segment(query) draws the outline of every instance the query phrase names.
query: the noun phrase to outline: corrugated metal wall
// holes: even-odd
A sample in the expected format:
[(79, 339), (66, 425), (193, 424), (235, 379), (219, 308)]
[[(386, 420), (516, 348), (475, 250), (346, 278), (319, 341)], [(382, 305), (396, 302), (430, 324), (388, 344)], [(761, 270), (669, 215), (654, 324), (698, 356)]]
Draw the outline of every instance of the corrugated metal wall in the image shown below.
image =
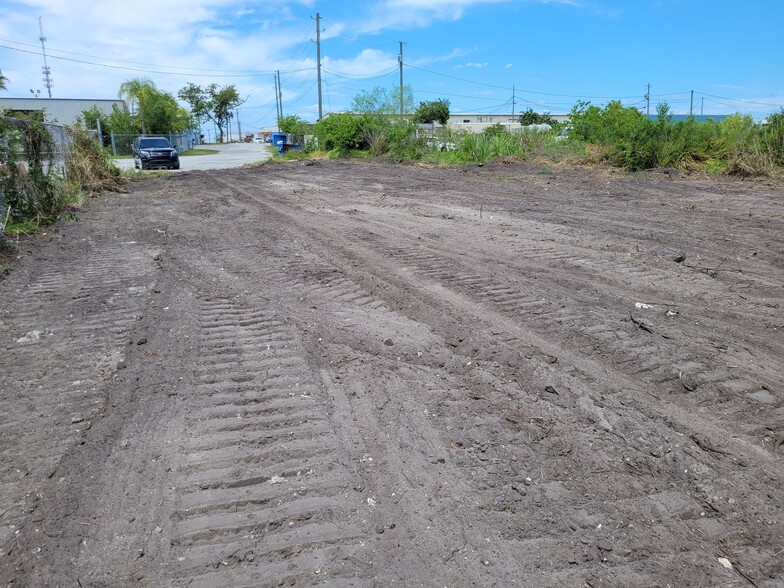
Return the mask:
[(112, 113), (112, 104), (123, 110), (127, 110), (125, 102), (121, 100), (60, 99), (38, 98), (12, 98), (0, 97), (0, 108), (25, 111), (39, 110), (43, 109), (45, 113), (45, 121), (52, 124), (73, 125), (76, 121), (77, 117), (81, 118), (83, 112), (95, 106), (100, 111), (108, 115)]

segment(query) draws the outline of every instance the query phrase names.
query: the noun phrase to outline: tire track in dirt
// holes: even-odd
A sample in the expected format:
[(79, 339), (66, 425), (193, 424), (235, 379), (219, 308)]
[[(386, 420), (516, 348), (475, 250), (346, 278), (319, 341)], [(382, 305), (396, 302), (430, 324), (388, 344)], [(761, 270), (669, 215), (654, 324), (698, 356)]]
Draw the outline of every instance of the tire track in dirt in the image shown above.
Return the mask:
[(272, 315), (223, 299), (204, 299), (201, 306), (201, 352), (197, 369), (198, 387), (195, 404), (185, 421), (189, 434), (173, 525), (172, 557), (176, 558), (176, 586), (229, 586), (292, 585), (343, 582), (364, 583), (351, 559), (362, 550), (363, 525), (358, 517), (356, 493), (351, 486), (353, 475), (341, 457), (341, 445), (326, 415), (323, 392), (299, 350), (299, 342), (290, 325)]
[(66, 465), (69, 455), (79, 452), (94, 431), (94, 423), (104, 418), (113, 378), (125, 358), (129, 334), (139, 317), (155, 267), (156, 245), (117, 241), (114, 235), (106, 240), (86, 240), (77, 247), (83, 256), (76, 258), (69, 252), (52, 247), (36, 261), (35, 268), (22, 267), (0, 283), (0, 297), (3, 301), (0, 331), (5, 349), (0, 376), (0, 411), (4, 416), (0, 432), (0, 458), (4, 463), (0, 497), (2, 511), (3, 577), (8, 581), (15, 579), (26, 585), (43, 585), (54, 577), (50, 550), (64, 544), (61, 523), (79, 509), (78, 490)]
[[(683, 434), (684, 428), (682, 424), (673, 429), (666, 425), (653, 424), (660, 416), (655, 410), (649, 414), (651, 421), (645, 424), (646, 431), (638, 426), (630, 427), (624, 408), (616, 402), (599, 402), (599, 397), (591, 391), (597, 388), (598, 380), (579, 369), (568, 368), (566, 374), (561, 376), (563, 382), (580, 396), (577, 407), (566, 405), (561, 408), (582, 408), (586, 418), (580, 426), (587, 429), (602, 421), (609, 433), (601, 444), (615, 465), (608, 470), (606, 464), (597, 464), (595, 469), (605, 475), (614, 471), (618, 477), (628, 470), (636, 474), (650, 470), (653, 476), (663, 478), (656, 488), (645, 486), (639, 489), (639, 481), (631, 477), (629, 487), (619, 489), (607, 512), (605, 502), (581, 501), (579, 487), (583, 483), (569, 479), (569, 486), (578, 488), (575, 493), (565, 491), (562, 483), (555, 484), (549, 491), (539, 489), (540, 495), (547, 503), (558, 502), (562, 512), (574, 513), (575, 509), (600, 513), (613, 513), (607, 519), (635, 518), (635, 512), (656, 511), (667, 529), (661, 552), (652, 551), (649, 545), (643, 558), (625, 547), (619, 562), (612, 566), (614, 576), (621, 582), (628, 581), (633, 585), (645, 585), (656, 580), (656, 565), (650, 565), (651, 560), (666, 568), (694, 557), (706, 558), (700, 547), (694, 554), (679, 554), (668, 552), (666, 545), (694, 539), (695, 533), (705, 533), (704, 529), (714, 536), (722, 535), (721, 528), (727, 535), (727, 528), (714, 519), (705, 519), (704, 507), (712, 505), (715, 512), (725, 510), (716, 505), (714, 496), (731, 489), (733, 484), (722, 485), (723, 490), (699, 483), (697, 492), (693, 497), (689, 488), (690, 482), (684, 480), (675, 462), (685, 457), (679, 448), (691, 443)], [(492, 278), (462, 266), (465, 262), (437, 251), (429, 251), (419, 245), (401, 249), (392, 249), (393, 254), (405, 264), (441, 286), (445, 285), (456, 292), (461, 292), (479, 303), (490, 302), (502, 314), (521, 321), (520, 315), (530, 310), (523, 305), (541, 303), (537, 296), (523, 293), (518, 289), (494, 282)], [(536, 312), (537, 331), (554, 323), (582, 327), (579, 323), (583, 318), (583, 310), (570, 306), (553, 304), (549, 313)], [(626, 369), (627, 377), (637, 377), (659, 369), (641, 362), (648, 344), (643, 334), (632, 341), (625, 341), (613, 351), (619, 355), (637, 357), (638, 364)], [(700, 478), (713, 479), (717, 472), (705, 465), (703, 459), (694, 460)], [(346, 278), (341, 277), (330, 280), (341, 285), (339, 290), (352, 291), (346, 284)], [(615, 535), (622, 544), (634, 545), (633, 536)], [(601, 484), (601, 478), (588, 478), (585, 482), (585, 489)], [(324, 256), (345, 260), (347, 251), (335, 252)], [(656, 462), (674, 450), (678, 456), (661, 464)], [(620, 439), (624, 442), (619, 452), (607, 448)], [(584, 550), (583, 557), (590, 560), (595, 550), (602, 552), (602, 547), (594, 547), (590, 554)], [(306, 240), (309, 251), (325, 248)], [(352, 230), (342, 230), (343, 239), (352, 240)], [(523, 488), (522, 494), (512, 485), (513, 494), (525, 496), (525, 490), (518, 479), (518, 487)], [(767, 510), (764, 502), (749, 506), (762, 511)], [(676, 493), (664, 490), (671, 484), (681, 488)], [(526, 529), (527, 537), (537, 537), (535, 529)], [(358, 285), (352, 289), (362, 299), (362, 288)], [(365, 262), (368, 267), (378, 267), (377, 260)], [(653, 526), (647, 531), (660, 534), (664, 531)], [(365, 241), (361, 246), (374, 247), (384, 243), (369, 243)], [(744, 476), (737, 477), (734, 473), (733, 479), (740, 483)], [(726, 464), (718, 468), (726, 475)], [(246, 185), (246, 193), (251, 194), (253, 189)], [(548, 553), (556, 551), (555, 546), (550, 546)], [(653, 568), (652, 572), (644, 573), (645, 568)], [(401, 241), (400, 235), (396, 235), (394, 240)], [(537, 539), (530, 539), (532, 545), (536, 544)], [(657, 439), (662, 443), (659, 447), (655, 445)], [(321, 244), (326, 240), (315, 238)], [(502, 516), (498, 525), (504, 525)], [(582, 528), (589, 529), (589, 525), (583, 524)], [(689, 450), (701, 451), (693, 446)], [(597, 330), (600, 337), (604, 330)], [(710, 572), (700, 570), (703, 575)], [(381, 248), (379, 254), (387, 249)], [(507, 499), (502, 497), (501, 504)]]
[[(1, 335), (5, 348), (0, 385), (0, 440), (0, 459), (4, 463), (0, 497), (5, 522), (15, 528), (21, 511), (37, 507), (40, 497), (36, 496), (38, 487), (55, 475), (61, 458), (85, 436), (93, 421), (104, 409), (108, 381), (124, 358), (129, 329), (134, 323), (141, 308), (158, 249), (133, 243), (90, 243), (84, 265), (62, 253), (42, 261), (34, 276), (16, 272), (1, 284), (3, 301)], [(49, 317), (47, 324), (39, 323), (41, 316)], [(102, 309), (95, 313), (96, 302)]]
[[(460, 257), (443, 253), (443, 249), (460, 250), (457, 242), (450, 245), (447, 230), (438, 235), (437, 249), (426, 240), (402, 249), (386, 242), (365, 242), (381, 253), (387, 248), (405, 261), (410, 256), (416, 268), (430, 278), (451, 280), (478, 300), (486, 299), (508, 314), (516, 314), (543, 333), (568, 326), (580, 341), (575, 347), (590, 349), (612, 358), (616, 368), (634, 377), (643, 377), (651, 385), (666, 392), (691, 410), (704, 411), (706, 407), (720, 406), (729, 419), (745, 419), (747, 431), (758, 438), (768, 436), (772, 422), (758, 423), (759, 404), (779, 405), (780, 401), (772, 391), (780, 386), (780, 379), (753, 376), (755, 365), (775, 364), (783, 349), (774, 339), (749, 341), (746, 346), (736, 335), (745, 330), (748, 319), (768, 316), (768, 322), (775, 324), (777, 304), (771, 304), (768, 292), (777, 282), (745, 275), (743, 285), (754, 285), (757, 295), (749, 310), (734, 309), (717, 317), (703, 311), (711, 300), (684, 300), (675, 294), (687, 283), (697, 291), (710, 291), (716, 278), (703, 272), (693, 272), (671, 262), (664, 268), (649, 255), (636, 255), (621, 263), (601, 250), (592, 252), (605, 260), (598, 266), (578, 245), (586, 243), (595, 249), (603, 243), (580, 239), (557, 228), (542, 230), (538, 224), (507, 217), (500, 224), (508, 230), (494, 233), (484, 247)], [(510, 267), (521, 269), (523, 275), (539, 278), (538, 282), (528, 279), (535, 287), (523, 287), (517, 279), (512, 286), (472, 272), (486, 258), (508, 258)], [(696, 318), (698, 324), (710, 325), (715, 334), (709, 339), (683, 339), (669, 335), (680, 326), (667, 324)], [(634, 284), (656, 284), (655, 288), (632, 286), (639, 294), (617, 303), (630, 309), (628, 316), (603, 308), (607, 305), (598, 296), (614, 298)], [(417, 229), (400, 213), (398, 226), (386, 220), (383, 227), (395, 232)], [(297, 193), (303, 188), (290, 180), (284, 183)], [(409, 213), (432, 204), (406, 205)], [(451, 268), (466, 266), (462, 275), (450, 275)], [(752, 357), (745, 349), (753, 341), (757, 350)], [(364, 216), (360, 222), (374, 225), (374, 216)], [(510, 268), (494, 266), (491, 271), (503, 274)], [(462, 229), (473, 232), (484, 230), (462, 224)], [(525, 241), (506, 235), (512, 233), (525, 235)], [(634, 300), (655, 300), (635, 307)], [(593, 291), (600, 275), (602, 291)], [(357, 211), (348, 203), (344, 215)], [(367, 203), (359, 211), (373, 212)], [(690, 319), (677, 318), (681, 310)], [(541, 301), (547, 308), (533, 309)], [(571, 280), (563, 282), (565, 272)], [(664, 248), (670, 256), (675, 251)], [(662, 299), (678, 302), (657, 302)]]

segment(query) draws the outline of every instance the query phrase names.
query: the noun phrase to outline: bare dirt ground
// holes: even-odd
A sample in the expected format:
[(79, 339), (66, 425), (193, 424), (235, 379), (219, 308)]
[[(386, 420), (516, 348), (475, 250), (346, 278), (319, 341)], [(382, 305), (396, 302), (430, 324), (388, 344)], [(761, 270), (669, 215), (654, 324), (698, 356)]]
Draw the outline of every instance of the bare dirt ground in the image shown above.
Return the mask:
[(174, 174), (130, 186), (128, 194), (107, 194), (79, 213), (79, 218), (23, 245), (17, 265), (0, 283), (0, 467), (0, 579), (7, 586), (281, 586), (781, 587), (784, 579), (784, 191), (764, 182), (679, 179), (655, 173), (634, 176), (496, 163), (480, 168), (440, 169), (340, 161), (277, 163), (254, 169)]

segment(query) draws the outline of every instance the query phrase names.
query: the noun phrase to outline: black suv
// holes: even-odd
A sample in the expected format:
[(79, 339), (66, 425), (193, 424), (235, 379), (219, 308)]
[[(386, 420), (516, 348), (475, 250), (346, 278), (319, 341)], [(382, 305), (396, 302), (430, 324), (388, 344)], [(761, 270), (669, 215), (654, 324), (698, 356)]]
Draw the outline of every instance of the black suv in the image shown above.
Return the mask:
[(134, 166), (138, 169), (158, 169), (162, 168), (173, 169), (180, 169), (180, 163), (178, 154), (171, 144), (168, 139), (161, 137), (142, 137), (135, 139), (133, 148), (134, 160)]

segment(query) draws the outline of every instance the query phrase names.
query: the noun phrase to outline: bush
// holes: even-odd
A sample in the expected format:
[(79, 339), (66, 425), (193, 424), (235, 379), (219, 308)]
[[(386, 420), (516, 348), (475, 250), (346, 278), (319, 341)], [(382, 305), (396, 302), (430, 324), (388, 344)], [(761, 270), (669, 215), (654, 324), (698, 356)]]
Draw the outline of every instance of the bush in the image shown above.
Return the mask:
[(54, 165), (55, 143), (47, 127), (35, 117), (27, 118), (0, 118), (0, 192), (12, 223), (34, 218), (37, 222), (48, 222), (54, 219), (62, 206), (60, 185), (61, 179), (56, 172)]
[(83, 196), (93, 196), (105, 191), (115, 191), (119, 190), (123, 182), (121, 171), (113, 162), (107, 152), (98, 145), (97, 139), (79, 125), (72, 127), (72, 144), (66, 159), (66, 175), (65, 188), (68, 194), (73, 200), (77, 201)]
[(368, 124), (368, 115), (356, 115), (349, 113), (337, 113), (321, 119), (314, 126), (314, 134), (318, 139), (320, 148), (327, 151), (337, 150), (342, 153), (354, 150), (368, 148), (366, 133), (373, 125)]

